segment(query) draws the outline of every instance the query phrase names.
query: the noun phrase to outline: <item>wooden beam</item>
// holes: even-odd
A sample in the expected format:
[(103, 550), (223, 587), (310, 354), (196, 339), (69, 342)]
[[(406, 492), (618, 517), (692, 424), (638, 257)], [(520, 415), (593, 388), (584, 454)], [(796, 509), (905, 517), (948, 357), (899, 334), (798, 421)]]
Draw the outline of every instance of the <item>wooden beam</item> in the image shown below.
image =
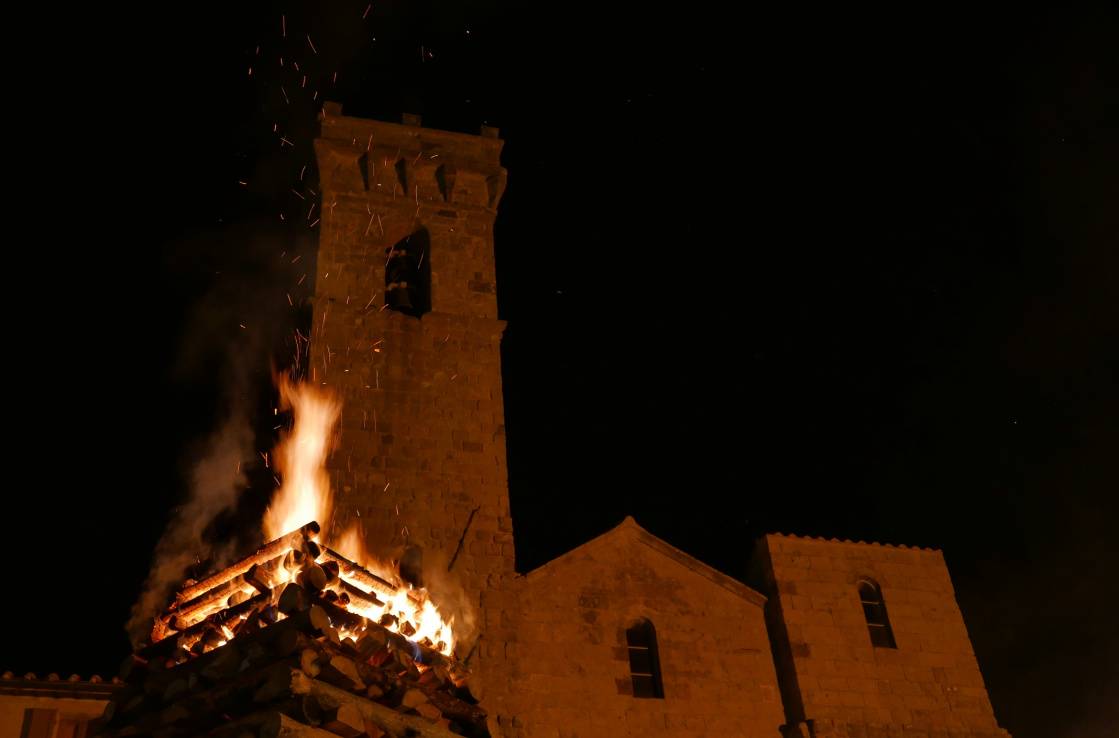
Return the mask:
[(393, 709), (309, 677), (299, 669), (292, 669), (292, 693), (313, 696), (324, 709), (332, 710), (347, 705), (357, 710), (363, 718), (383, 729), (395, 738), (456, 738), (456, 734), (422, 717), (400, 713)]
[(194, 599), (214, 588), (246, 572), (255, 564), (262, 564), (294, 548), (302, 548), (304, 541), (313, 541), (320, 531), (320, 526), (315, 520), (298, 529), (266, 544), (249, 556), (226, 568), (182, 590), (177, 596), (178, 602), (186, 602)]

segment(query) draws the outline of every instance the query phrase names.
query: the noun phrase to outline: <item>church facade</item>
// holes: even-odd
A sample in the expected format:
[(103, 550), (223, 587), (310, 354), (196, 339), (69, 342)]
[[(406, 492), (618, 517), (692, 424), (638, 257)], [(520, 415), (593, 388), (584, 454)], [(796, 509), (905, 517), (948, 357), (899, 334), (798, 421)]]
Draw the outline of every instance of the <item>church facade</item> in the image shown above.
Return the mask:
[(797, 738), (1007, 738), (995, 718), (943, 558), (939, 551), (774, 534), (756, 542), (749, 586), (715, 570), (644, 530), (632, 518), (532, 572), (517, 573), (507, 485), (500, 358), (503, 323), (497, 316), (492, 224), (506, 183), (498, 131), (484, 127), (479, 137), (424, 128), (414, 117), (397, 124), (346, 117), (337, 105), (327, 104), (317, 145), (322, 215), (308, 380), (332, 387), (344, 399), (340, 446), (329, 461), (339, 525), (359, 519), (374, 553), (406, 563), (409, 576), (457, 614), (476, 695), (491, 714), (491, 732), (509, 738), (592, 738), (612, 736), (745, 736)]

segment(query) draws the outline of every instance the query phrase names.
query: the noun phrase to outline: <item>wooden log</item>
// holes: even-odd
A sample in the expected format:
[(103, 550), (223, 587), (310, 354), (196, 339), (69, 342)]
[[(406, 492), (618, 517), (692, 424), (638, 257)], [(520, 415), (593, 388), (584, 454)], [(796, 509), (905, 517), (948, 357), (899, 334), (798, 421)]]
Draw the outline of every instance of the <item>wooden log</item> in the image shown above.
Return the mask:
[(293, 669), (291, 686), (293, 693), (312, 696), (327, 710), (338, 710), (344, 705), (351, 705), (359, 712), (363, 720), (369, 721), (395, 738), (410, 736), (414, 738), (454, 738), (455, 734), (444, 728), (418, 716), (407, 715), (359, 696), (309, 677), (297, 669)]
[(303, 586), (295, 582), (289, 582), (282, 591), (278, 600), (278, 609), (285, 614), (290, 614), (306, 610), (312, 605), (312, 597)]
[(173, 618), (173, 615), (165, 614), (156, 617), (153, 622), (153, 627), (149, 637), (151, 643), (155, 643), (162, 640), (175, 633), (174, 629), (171, 627), (170, 622)]
[(394, 596), (398, 591), (396, 586), (380, 577), (371, 573), (363, 567), (324, 545), (321, 549), (321, 560), (336, 563), (339, 567), (339, 575), (343, 578), (351, 581), (371, 592), (388, 597)]
[[(172, 667), (169, 672), (174, 679), (200, 673), (214, 662), (226, 658), (225, 649), (233, 646), (250, 659), (250, 665), (256, 666), (297, 652), (311, 644), (314, 633), (308, 613), (304, 611), (259, 631), (238, 637), (231, 643)], [(123, 690), (113, 697), (117, 702), (129, 691)], [(138, 684), (128, 689), (143, 691)], [(157, 663), (159, 659), (153, 659), (151, 663)], [(156, 647), (164, 647), (162, 643)]]
[(458, 722), (474, 725), (479, 728), (485, 728), (487, 713), (477, 705), (473, 705), (457, 698), (443, 690), (429, 690), (425, 689), (429, 702), (441, 711), (443, 715)]
[(467, 673), (465, 667), (431, 648), (409, 640), (405, 636), (388, 630), (380, 625), (331, 603), (320, 600), (315, 603), (321, 607), (335, 625), (343, 625), (353, 630), (361, 630), (368, 633), (375, 629), (385, 633), (385, 637), (394, 650), (407, 652), (414, 660), (427, 666), (442, 666), (452, 668), (465, 677)]
[(255, 564), (261, 564), (284, 554), (292, 548), (302, 549), (307, 541), (312, 541), (320, 533), (320, 526), (315, 520), (298, 529), (264, 545), (252, 554), (227, 568), (183, 589), (176, 598), (180, 601), (192, 600), (214, 588), (244, 573)]
[(202, 619), (217, 611), (226, 607), (229, 597), (252, 587), (241, 576), (237, 576), (189, 601), (176, 605), (173, 614), (172, 627), (180, 631), (185, 629)]
[(422, 716), (432, 721), (438, 721), (443, 718), (443, 714), (438, 707), (428, 701), (414, 707), (415, 711)]
[(278, 669), (271, 671), (269, 676), (255, 690), (251, 700), (256, 703), (270, 703), (290, 695), (290, 674)]
[(244, 581), (259, 592), (268, 592), (271, 588), (272, 574), (275, 568), (280, 563), (280, 559), (278, 558), (262, 564), (254, 564), (241, 576)]
[(249, 736), (256, 738), (335, 738), (335, 734), (314, 726), (306, 724), (277, 710), (268, 711), (249, 715), (215, 728), (204, 734), (208, 738), (242, 738)]
[(340, 578), (330, 586), (340, 594), (344, 593), (348, 596), (350, 601), (359, 607), (374, 610), (384, 607), (386, 603), (379, 599), (373, 594), (366, 591), (342, 578)]
[(400, 705), (405, 708), (409, 709), (413, 709), (420, 705), (429, 702), (428, 697), (422, 690), (415, 688), (411, 688), (405, 691), (401, 699)]
[(366, 736), (365, 723), (360, 711), (355, 706), (347, 704), (339, 707), (335, 715), (330, 719), (324, 722), (323, 728), (343, 738), (361, 738)]
[(228, 599), (240, 592), (249, 592), (255, 589), (258, 593), (270, 591), (271, 574), (281, 563), (283, 554), (261, 563), (254, 563), (244, 572), (188, 601), (175, 601), (174, 608), (169, 614), (173, 619), (165, 625), (181, 630), (214, 612), (236, 602), (228, 603)]
[(317, 676), (320, 670), (319, 661), (321, 657), (319, 652), (313, 648), (305, 648), (301, 653), (300, 666), (301, 670), (313, 678)]
[(358, 671), (356, 664), (349, 658), (339, 655), (331, 656), (325, 663), (319, 663), (320, 668), (319, 673), (315, 678), (328, 683), (353, 691), (364, 691), (366, 686)]
[(365, 618), (355, 613), (353, 613), (338, 605), (319, 598), (313, 603), (322, 608), (329, 618), (335, 627), (344, 626), (354, 629), (365, 627), (369, 621)]
[(161, 657), (165, 658), (174, 652), (180, 638), (189, 638), (202, 635), (208, 628), (222, 624), (249, 612), (258, 605), (266, 604), (270, 595), (262, 593), (239, 605), (220, 611), (197, 623), (178, 634), (179, 638), (167, 638), (140, 649), (136, 653), (139, 657), (150, 660)]
[(296, 580), (310, 591), (316, 593), (321, 592), (326, 586), (328, 577), (322, 567), (313, 561), (311, 561), (302, 569)]
[(224, 715), (241, 713), (253, 708), (255, 694), (269, 685), (273, 690), (268, 696), (269, 700), (290, 698), (290, 672), (300, 664), (298, 658), (289, 657), (285, 659), (275, 659), (267, 665), (241, 672), (211, 686), (192, 674), (187, 677), (188, 691), (175, 697), (174, 705), (187, 711), (184, 715), (181, 710), (171, 710), (163, 700), (147, 702), (144, 708), (122, 718), (120, 731), (145, 735), (159, 727), (164, 734), (173, 733), (172, 727), (179, 729), (180, 734), (194, 735), (210, 727)]
[(215, 650), (216, 656), (195, 672), (201, 675), (212, 682), (219, 681), (236, 673), (239, 669), (243, 659), (242, 653), (238, 648), (236, 644), (231, 642), (222, 647)]
[(280, 711), (308, 725), (317, 726), (325, 720), (325, 712), (317, 699), (310, 695), (292, 697), (280, 706)]

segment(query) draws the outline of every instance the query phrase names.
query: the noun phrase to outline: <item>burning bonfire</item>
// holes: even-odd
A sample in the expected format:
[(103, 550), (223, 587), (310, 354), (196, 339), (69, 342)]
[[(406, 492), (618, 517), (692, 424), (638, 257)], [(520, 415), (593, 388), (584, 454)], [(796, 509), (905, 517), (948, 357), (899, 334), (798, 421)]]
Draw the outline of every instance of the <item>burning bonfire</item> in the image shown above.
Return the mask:
[(271, 541), (236, 563), (199, 581), (188, 580), (153, 626), (150, 643), (128, 658), (121, 673), (127, 684), (105, 711), (105, 736), (259, 735), (324, 736), (324, 731), (346, 737), (487, 735), (485, 715), (466, 689), (467, 669), (456, 659), (452, 623), (444, 619), (425, 591), (405, 585), (390, 564), (369, 560), (359, 530), (353, 526), (334, 538), (328, 528), (332, 503), (326, 465), (342, 406), (326, 391), (282, 381), (280, 401), (294, 412), (294, 426), (276, 448), (275, 460), (284, 482), (264, 516), (264, 533)]

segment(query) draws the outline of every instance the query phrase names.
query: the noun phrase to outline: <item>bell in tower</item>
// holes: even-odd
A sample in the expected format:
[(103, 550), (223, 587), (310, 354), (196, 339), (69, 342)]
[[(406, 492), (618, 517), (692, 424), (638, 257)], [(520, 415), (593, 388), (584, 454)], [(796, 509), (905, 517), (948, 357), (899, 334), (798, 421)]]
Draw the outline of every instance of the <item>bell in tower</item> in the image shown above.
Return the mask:
[(414, 316), (415, 310), (411, 293), (416, 285), (416, 279), (406, 246), (402, 247), (395, 246), (389, 248), (385, 274), (386, 285), (385, 290), (386, 305), (391, 309)]
[(386, 255), (385, 272), (385, 304), (390, 309), (414, 317), (419, 317), (430, 310), (430, 268), (425, 268), (429, 249), (429, 237), (426, 229), (421, 228), (385, 250)]

